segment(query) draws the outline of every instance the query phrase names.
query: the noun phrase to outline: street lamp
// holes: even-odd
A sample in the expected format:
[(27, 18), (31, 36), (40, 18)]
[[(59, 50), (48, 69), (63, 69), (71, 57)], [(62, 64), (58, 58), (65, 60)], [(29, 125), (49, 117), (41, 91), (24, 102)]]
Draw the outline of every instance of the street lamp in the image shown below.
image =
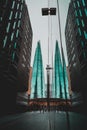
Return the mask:
[(42, 14), (43, 16), (48, 15), (56, 15), (56, 8), (42, 8)]
[[(49, 100), (50, 96), (50, 70), (54, 68), (50, 67), (49, 62), (49, 38), (48, 39), (48, 64), (46, 68), (47, 72), (47, 100), (48, 112), (50, 109), (50, 104)], [(42, 16), (51, 15), (56, 15), (56, 8), (42, 8)], [(49, 16), (48, 18), (48, 34), (49, 32)], [(49, 37), (49, 35), (47, 36)]]

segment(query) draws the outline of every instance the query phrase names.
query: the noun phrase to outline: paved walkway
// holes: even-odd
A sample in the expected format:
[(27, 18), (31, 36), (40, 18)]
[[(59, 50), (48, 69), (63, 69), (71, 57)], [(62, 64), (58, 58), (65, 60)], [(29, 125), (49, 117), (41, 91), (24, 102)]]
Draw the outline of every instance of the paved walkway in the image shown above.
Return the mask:
[(69, 112), (68, 113), (59, 111), (55, 112), (56, 111), (52, 112), (43, 112), (45, 113), (41, 112), (37, 111), (38, 112), (28, 112), (19, 114), (11, 115), (4, 117), (0, 118), (0, 130), (87, 130), (87, 116), (80, 114)]

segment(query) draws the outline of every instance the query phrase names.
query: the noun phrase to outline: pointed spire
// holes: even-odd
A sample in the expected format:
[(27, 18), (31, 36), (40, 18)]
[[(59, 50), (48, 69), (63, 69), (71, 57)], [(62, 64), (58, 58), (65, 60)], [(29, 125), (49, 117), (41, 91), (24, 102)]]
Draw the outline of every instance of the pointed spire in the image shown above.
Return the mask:
[(45, 86), (44, 79), (43, 66), (42, 55), (41, 50), (40, 41), (37, 42), (37, 47), (36, 48), (34, 60), (33, 67), (32, 77), (31, 86), (31, 93), (30, 98), (34, 99), (35, 98), (44, 98), (45, 96)]
[(68, 86), (67, 81), (68, 81), (67, 77), (66, 66), (64, 57), (63, 55), (63, 59), (62, 60), (63, 60), (63, 64), (62, 64), (61, 59), (60, 50), (58, 45), (58, 41), (56, 41), (55, 51), (54, 66), (54, 72), (53, 87), (53, 92), (52, 93), (54, 98), (61, 98), (65, 99), (65, 86), (66, 88), (66, 93), (68, 93)]

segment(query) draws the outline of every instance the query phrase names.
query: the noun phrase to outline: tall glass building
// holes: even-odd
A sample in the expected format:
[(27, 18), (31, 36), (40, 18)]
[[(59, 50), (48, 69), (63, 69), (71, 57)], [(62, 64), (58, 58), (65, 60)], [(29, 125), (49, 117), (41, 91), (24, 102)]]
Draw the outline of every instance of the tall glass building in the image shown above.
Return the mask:
[[(71, 0), (71, 3), (70, 1), (67, 17), (65, 31), (66, 42), (67, 52), (68, 57), (69, 67), (71, 82), (71, 88), (73, 92), (76, 96), (74, 96), (72, 97), (77, 99), (74, 101), (79, 101), (80, 103), (80, 99), (82, 100), (81, 96), (80, 95), (82, 94), (85, 102), (87, 103), (87, 0)], [(77, 95), (78, 95), (79, 95), (78, 98)]]
[(32, 29), (29, 15), (26, 3), (25, 4), (25, 0), (1, 0), (0, 3), (0, 98), (2, 110), (5, 109), (7, 112), (7, 108), (10, 111), (12, 107), (15, 108), (16, 96), (17, 91), (22, 92), (28, 91), (27, 90), (28, 88), (29, 72), (31, 58), (32, 40), (33, 33)]
[(44, 79), (43, 66), (42, 55), (41, 50), (40, 41), (38, 41), (36, 50), (34, 59), (33, 68), (32, 74), (31, 89), (31, 93), (30, 97), (31, 99), (38, 98), (44, 98), (45, 96), (45, 86)]
[(65, 99), (65, 91), (67, 95), (67, 98), (69, 98), (68, 94), (69, 96), (68, 87), (68, 80), (66, 68), (65, 60), (63, 58), (64, 62), (63, 60), (64, 64), (64, 67), (62, 64), (61, 60), (60, 51), (58, 45), (58, 41), (56, 41), (55, 53), (54, 62), (54, 72), (53, 81), (52, 90), (52, 94), (53, 98), (61, 98)]

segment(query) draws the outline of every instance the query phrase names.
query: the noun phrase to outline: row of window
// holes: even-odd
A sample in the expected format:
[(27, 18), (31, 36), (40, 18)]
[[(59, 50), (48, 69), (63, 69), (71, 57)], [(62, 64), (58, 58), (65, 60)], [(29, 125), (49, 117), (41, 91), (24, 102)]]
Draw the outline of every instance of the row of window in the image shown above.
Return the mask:
[[(76, 18), (76, 22), (78, 26), (81, 25), (82, 25), (83, 28), (85, 25), (84, 21), (82, 20), (84, 19), (79, 20), (81, 19)], [(80, 25), (80, 23), (81, 23), (81, 24)]]
[[(80, 8), (79, 10), (75, 10), (75, 16), (78, 17), (78, 16), (82, 17), (83, 16), (83, 12)], [(87, 17), (87, 8), (84, 8), (84, 12), (86, 17)]]
[[(22, 12), (20, 12), (20, 15), (19, 12), (16, 12), (15, 15), (15, 19), (19, 18), (20, 19), (21, 19), (22, 15)], [(9, 20), (11, 20), (13, 16), (13, 11), (10, 12)], [(19, 17), (17, 16), (19, 15)]]
[(79, 8), (82, 4), (82, 6), (86, 6), (86, 4), (85, 0), (81, 0), (81, 2), (78, 0), (75, 2), (74, 3), (74, 7), (75, 9), (77, 5)]
[[(3, 49), (5, 47), (7, 42), (7, 37), (9, 36), (6, 35), (3, 42)], [(16, 34), (16, 38), (18, 38), (19, 33), (19, 29), (17, 29)], [(13, 41), (14, 36), (14, 32), (12, 32), (11, 37), (11, 41)]]
[[(84, 30), (84, 32), (83, 30), (84, 37), (87, 41), (87, 31)], [(82, 36), (82, 32), (80, 28), (78, 28), (78, 32), (80, 36)]]
[[(14, 0), (12, 4), (12, 9), (14, 9), (15, 5), (16, 2)], [(17, 11), (20, 7), (20, 3), (18, 3), (17, 6)], [(22, 3), (21, 5), (21, 11), (23, 7), (23, 5)], [(23, 4), (23, 0), (22, 1)]]
[[(9, 22), (7, 26), (6, 31), (8, 33), (10, 29), (11, 23)], [(19, 28), (21, 23), (21, 21), (19, 19), (17, 27)], [(13, 29), (17, 28), (16, 27), (16, 22), (17, 24), (16, 20), (13, 25)]]

